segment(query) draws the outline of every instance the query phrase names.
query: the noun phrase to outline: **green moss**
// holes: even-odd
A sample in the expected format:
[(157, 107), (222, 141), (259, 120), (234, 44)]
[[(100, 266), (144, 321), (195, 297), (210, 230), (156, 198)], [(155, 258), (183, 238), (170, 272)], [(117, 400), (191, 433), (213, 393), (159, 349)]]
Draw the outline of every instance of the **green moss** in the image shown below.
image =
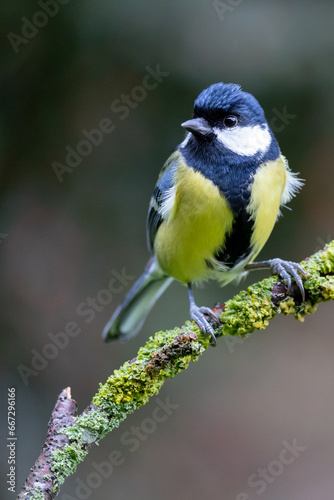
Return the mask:
[(278, 310), (273, 304), (271, 300), (272, 290), (273, 286), (277, 280), (274, 276), (249, 287), (246, 291), (242, 291), (232, 299), (226, 302), (225, 309), (220, 318), (222, 323), (222, 335), (238, 335), (242, 337), (246, 337), (250, 333), (257, 329), (261, 330), (267, 327), (270, 319), (275, 316)]
[[(66, 445), (62, 450), (57, 450), (52, 453), (52, 469), (56, 478), (54, 483), (57, 488), (64, 482), (65, 478), (74, 473), (78, 465), (85, 457), (89, 450), (89, 445), (96, 443), (114, 428), (119, 426), (120, 422), (125, 419), (127, 415), (135, 409), (132, 405), (127, 405), (122, 409), (117, 405), (110, 404), (108, 409), (108, 413), (91, 407), (87, 412), (80, 416), (73, 425), (58, 432), (66, 435), (70, 439), (70, 444)], [(109, 414), (113, 414), (112, 418)]]
[(334, 239), (332, 242), (325, 246), (324, 250), (322, 250), (304, 261), (302, 264), (307, 271), (312, 275), (317, 274), (326, 275), (333, 274), (334, 270)]
[(294, 300), (292, 297), (288, 297), (280, 303), (280, 312), (285, 315), (296, 314), (296, 305)]
[(61, 486), (66, 478), (74, 473), (79, 463), (84, 459), (88, 452), (88, 449), (84, 450), (81, 447), (80, 443), (75, 442), (70, 445), (66, 445), (62, 450), (56, 450), (52, 453), (51, 458), (52, 456), (53, 465), (51, 469), (55, 473), (54, 487), (57, 488)]
[(29, 499), (30, 500), (45, 500), (45, 497), (41, 489), (37, 487), (36, 490), (33, 495), (28, 497)]
[(94, 398), (93, 403), (98, 406), (104, 403), (120, 405), (127, 403), (133, 402), (135, 407), (138, 407), (146, 403), (150, 396), (154, 394), (157, 394), (161, 386), (161, 384), (159, 380), (152, 381), (143, 368), (143, 363), (141, 362), (135, 361), (131, 363), (127, 362), (118, 370), (115, 370), (112, 376), (108, 378), (106, 382), (101, 388), (99, 392)]
[[(140, 349), (136, 358), (131, 362), (126, 362), (119, 370), (115, 370), (113, 374), (100, 389), (99, 393), (92, 399), (95, 405), (107, 408), (116, 403), (120, 408), (127, 403), (132, 403), (134, 409), (146, 404), (150, 397), (158, 393), (166, 378), (174, 377), (178, 372), (187, 368), (190, 362), (197, 360), (199, 355), (206, 349), (201, 343), (189, 337), (193, 334), (197, 336), (198, 329), (188, 322), (182, 330), (178, 328), (165, 332), (158, 332), (154, 337), (150, 337), (146, 344)], [(178, 335), (183, 339), (175, 342)], [(203, 338), (203, 344), (210, 341)], [(183, 344), (188, 346), (182, 352)], [(157, 365), (153, 366), (155, 360)], [(190, 348), (187, 343), (191, 344)]]
[(60, 433), (66, 434), (70, 441), (76, 441), (86, 445), (96, 441), (99, 435), (104, 435), (108, 432), (109, 428), (109, 422), (106, 415), (101, 412), (91, 407), (90, 410), (78, 417), (73, 425), (64, 430), (60, 431)]
[(301, 262), (308, 276), (304, 284), (305, 289), (307, 292), (307, 301), (301, 304), (296, 306), (295, 317), (302, 322), (307, 314), (313, 314), (316, 310), (319, 303), (330, 300), (334, 300), (334, 240), (322, 250), (303, 262)]
[[(22, 496), (19, 498), (26, 498), (30, 500), (45, 500), (45, 497), (41, 489), (37, 486), (34, 491), (33, 493), (27, 492), (26, 491), (26, 496), (22, 497)], [(22, 492), (19, 494), (22, 495)]]
[(150, 355), (154, 352), (159, 350), (167, 344), (171, 344), (177, 335), (178, 335), (183, 331), (179, 328), (175, 328), (165, 332), (161, 331), (157, 332), (154, 336), (149, 337), (149, 338), (145, 345), (139, 349), (136, 359), (136, 363), (145, 363)]
[(118, 427), (123, 419), (136, 408), (132, 405), (127, 404), (122, 406), (110, 403), (106, 412), (103, 408), (99, 409), (92, 407), (86, 412), (76, 419), (75, 423), (66, 429), (62, 429), (59, 433), (64, 434), (69, 438), (70, 444), (66, 445), (62, 450), (57, 450), (52, 453), (52, 470), (55, 474), (56, 478), (55, 485), (59, 486), (63, 483), (64, 479), (75, 472), (77, 466), (85, 457), (91, 444), (96, 443), (115, 427)]

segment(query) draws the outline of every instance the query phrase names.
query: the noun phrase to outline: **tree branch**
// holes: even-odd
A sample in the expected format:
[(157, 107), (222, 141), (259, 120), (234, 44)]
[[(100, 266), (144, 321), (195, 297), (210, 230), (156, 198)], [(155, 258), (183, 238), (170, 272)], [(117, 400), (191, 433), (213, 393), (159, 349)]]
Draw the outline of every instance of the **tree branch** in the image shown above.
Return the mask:
[[(17, 499), (53, 499), (66, 478), (75, 472), (78, 464), (84, 459), (93, 443), (97, 443), (108, 433), (118, 426), (128, 415), (141, 406), (147, 403), (151, 396), (158, 394), (166, 378), (171, 378), (189, 366), (190, 362), (195, 362), (210, 344), (209, 336), (205, 337), (195, 324), (189, 321), (183, 326), (169, 331), (155, 333), (139, 351), (137, 357), (125, 363), (119, 370), (115, 370), (93, 398), (91, 403), (80, 416), (75, 417), (76, 403), (71, 398), (70, 388), (64, 389), (58, 398), (49, 423), (47, 437), (41, 453), (30, 473)], [(249, 287), (221, 306), (216, 307), (215, 311), (220, 314), (220, 322), (213, 325), (215, 336), (236, 335), (244, 337), (258, 329), (266, 329), (270, 320), (280, 313), (285, 315), (294, 314), (297, 319), (303, 322), (305, 315), (316, 312), (318, 303), (334, 299), (334, 240), (322, 250), (301, 263), (308, 276), (305, 282), (306, 298), (303, 303), (299, 288), (294, 285), (288, 297), (285, 285), (278, 281), (277, 276), (273, 276)]]

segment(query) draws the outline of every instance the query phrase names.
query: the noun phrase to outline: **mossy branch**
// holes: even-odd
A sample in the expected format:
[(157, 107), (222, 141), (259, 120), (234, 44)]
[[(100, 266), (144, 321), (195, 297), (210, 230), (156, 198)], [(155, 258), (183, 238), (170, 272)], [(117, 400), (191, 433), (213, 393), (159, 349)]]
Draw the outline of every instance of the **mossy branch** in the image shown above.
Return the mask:
[[(210, 344), (210, 339), (202, 334), (196, 325), (188, 321), (184, 326), (169, 331), (155, 333), (139, 351), (137, 357), (126, 363), (112, 374), (93, 398), (90, 406), (79, 416), (75, 417), (76, 403), (71, 399), (70, 388), (65, 389), (59, 396), (49, 422), (48, 435), (40, 456), (37, 460), (17, 499), (53, 499), (57, 494), (64, 480), (75, 472), (78, 464), (84, 459), (93, 443), (97, 443), (107, 434), (119, 425), (128, 415), (141, 406), (147, 403), (151, 396), (157, 394), (165, 381), (188, 367), (191, 362), (196, 362)], [(294, 285), (288, 297), (285, 286), (274, 276), (253, 285), (216, 309), (220, 314), (220, 324), (213, 325), (216, 337), (235, 335), (245, 337), (257, 329), (261, 330), (267, 327), (270, 320), (280, 313), (286, 315), (293, 314), (298, 320), (303, 321), (305, 316), (314, 312), (320, 302), (334, 300), (334, 240), (323, 249), (301, 263), (308, 276), (304, 283), (307, 297), (303, 303), (299, 288)]]

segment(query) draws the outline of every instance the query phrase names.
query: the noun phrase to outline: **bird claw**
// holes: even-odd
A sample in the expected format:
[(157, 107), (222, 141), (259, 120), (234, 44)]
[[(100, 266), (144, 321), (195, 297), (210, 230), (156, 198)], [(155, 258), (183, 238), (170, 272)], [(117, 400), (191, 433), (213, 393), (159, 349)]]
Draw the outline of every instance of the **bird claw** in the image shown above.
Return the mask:
[(306, 273), (300, 264), (290, 261), (285, 261), (279, 258), (275, 258), (268, 261), (268, 263), (273, 272), (274, 273), (280, 276), (287, 287), (287, 291), (288, 295), (291, 291), (292, 283), (291, 277), (293, 277), (301, 293), (303, 301), (305, 301), (305, 291), (302, 279), (298, 273), (299, 273), (305, 278), (307, 277)]
[(206, 315), (212, 318), (215, 322), (219, 323), (219, 319), (216, 315), (210, 308), (206, 307), (199, 307), (193, 304), (190, 309), (190, 315), (191, 319), (195, 322), (202, 332), (206, 334), (210, 334), (212, 341), (213, 346), (216, 346), (216, 338), (212, 327), (209, 323), (205, 316)]

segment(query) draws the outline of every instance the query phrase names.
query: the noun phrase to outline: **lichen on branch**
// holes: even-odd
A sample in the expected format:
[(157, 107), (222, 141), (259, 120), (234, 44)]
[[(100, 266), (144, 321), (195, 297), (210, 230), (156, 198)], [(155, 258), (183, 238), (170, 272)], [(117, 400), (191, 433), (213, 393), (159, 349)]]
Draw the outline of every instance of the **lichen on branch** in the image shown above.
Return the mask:
[(300, 321), (304, 321), (304, 317), (315, 312), (319, 303), (334, 299), (334, 240), (322, 250), (300, 263), (308, 275), (304, 283), (306, 298), (303, 302), (298, 286), (294, 283), (291, 292), (288, 296), (286, 287), (278, 281), (278, 276), (273, 276), (251, 286), (246, 290), (242, 291), (232, 299), (226, 302), (220, 318), (222, 323), (221, 335), (238, 335), (244, 337), (256, 330), (261, 330), (266, 328), (271, 320), (279, 313), (286, 315), (292, 314)]
[[(107, 379), (93, 398), (91, 403), (80, 416), (75, 416), (76, 403), (71, 397), (69, 388), (62, 392), (53, 411), (49, 425), (48, 435), (40, 456), (37, 460), (17, 499), (46, 499), (50, 500), (56, 496), (61, 485), (67, 477), (74, 473), (79, 463), (85, 458), (92, 444), (97, 443), (107, 434), (119, 425), (129, 414), (148, 402), (151, 397), (159, 392), (165, 380), (173, 377), (188, 367), (191, 362), (196, 362), (210, 345), (210, 337), (204, 335), (194, 323), (187, 321), (184, 326), (169, 331), (155, 333), (138, 352), (136, 358), (126, 362)], [(215, 310), (220, 317), (220, 321), (212, 325), (216, 337), (231, 335), (245, 337), (255, 331), (265, 329), (273, 318), (280, 313), (285, 315), (292, 314), (301, 322), (307, 314), (315, 312), (319, 303), (334, 299), (334, 240), (322, 250), (301, 263), (308, 275), (304, 283), (307, 298), (303, 302), (298, 286), (293, 286), (288, 296), (285, 285), (280, 282), (277, 276), (273, 276), (251, 286)]]

